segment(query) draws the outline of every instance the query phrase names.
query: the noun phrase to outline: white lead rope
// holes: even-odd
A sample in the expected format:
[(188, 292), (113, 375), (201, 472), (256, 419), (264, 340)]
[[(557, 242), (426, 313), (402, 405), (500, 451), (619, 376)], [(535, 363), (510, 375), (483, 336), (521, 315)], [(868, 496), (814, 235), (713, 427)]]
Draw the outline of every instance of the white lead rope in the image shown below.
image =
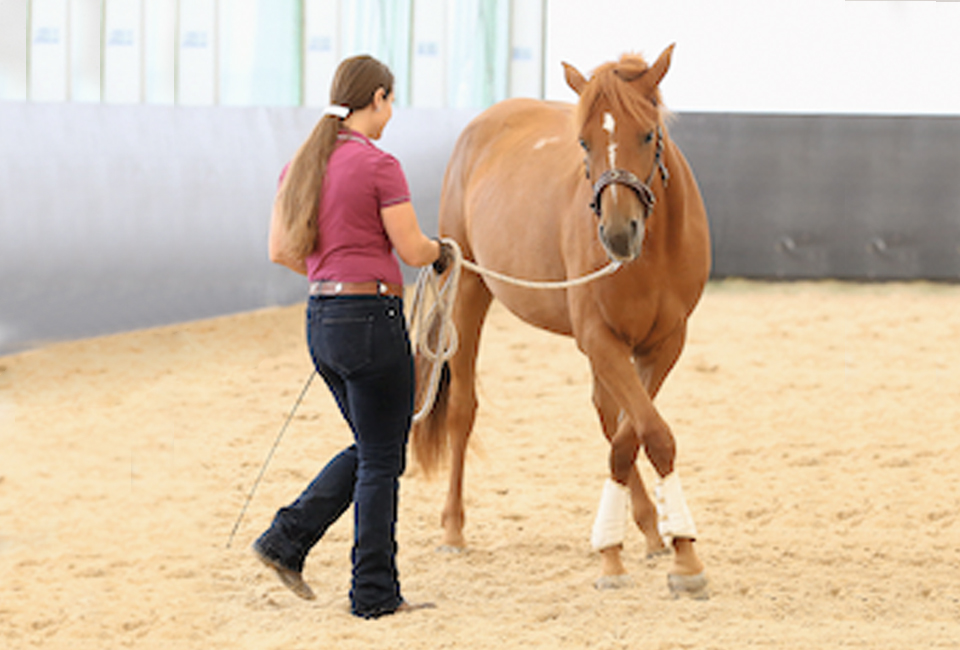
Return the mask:
[(561, 281), (532, 281), (515, 278), (482, 267), (464, 258), (458, 243), (452, 239), (443, 239), (453, 249), (453, 258), (447, 278), (441, 283), (440, 278), (431, 266), (424, 267), (419, 274), (411, 307), (409, 328), (413, 337), (415, 350), (432, 365), (427, 383), (427, 392), (420, 409), (412, 416), (415, 423), (431, 411), (439, 386), (444, 363), (455, 355), (458, 348), (458, 336), (452, 317), (453, 306), (463, 268), (481, 275), (520, 287), (539, 290), (551, 290), (566, 289), (583, 285), (616, 272), (621, 266), (621, 262), (611, 262), (603, 268), (582, 277)]
[(461, 258), (463, 266), (469, 270), (516, 286), (533, 289), (566, 289), (583, 285), (616, 272), (623, 263), (612, 261), (604, 267), (590, 274), (577, 278), (561, 281), (532, 281), (515, 278), (481, 267), (472, 262)]

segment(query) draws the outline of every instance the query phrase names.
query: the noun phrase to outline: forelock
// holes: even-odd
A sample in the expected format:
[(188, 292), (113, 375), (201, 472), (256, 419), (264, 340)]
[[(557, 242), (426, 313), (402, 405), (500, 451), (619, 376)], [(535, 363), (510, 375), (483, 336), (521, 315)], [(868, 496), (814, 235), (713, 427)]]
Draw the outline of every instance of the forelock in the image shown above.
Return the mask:
[(658, 120), (663, 110), (659, 88), (655, 89), (652, 98), (640, 92), (641, 86), (636, 83), (649, 70), (649, 66), (641, 56), (634, 54), (626, 54), (618, 61), (603, 64), (595, 70), (580, 97), (578, 108), (578, 124), (581, 128), (596, 112), (598, 105), (605, 99), (614, 111), (640, 122), (646, 118), (644, 110), (652, 105), (658, 112)]

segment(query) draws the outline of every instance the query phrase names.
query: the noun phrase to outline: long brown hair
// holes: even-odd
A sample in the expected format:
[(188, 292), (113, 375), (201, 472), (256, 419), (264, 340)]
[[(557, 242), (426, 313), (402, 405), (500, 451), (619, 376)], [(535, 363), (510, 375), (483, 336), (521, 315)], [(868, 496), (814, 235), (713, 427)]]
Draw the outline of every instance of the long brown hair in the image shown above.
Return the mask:
[[(277, 199), (282, 222), (289, 235), (294, 253), (302, 260), (310, 255), (317, 245), (317, 221), (322, 185), (328, 161), (338, 141), (338, 134), (343, 128), (341, 118), (331, 115), (324, 115), (293, 157), (279, 190)], [(388, 97), (392, 92), (394, 78), (388, 67), (371, 56), (361, 55), (343, 60), (335, 73), (330, 92), (330, 106), (343, 106), (353, 111), (365, 108), (372, 102), (378, 89), (383, 88)]]

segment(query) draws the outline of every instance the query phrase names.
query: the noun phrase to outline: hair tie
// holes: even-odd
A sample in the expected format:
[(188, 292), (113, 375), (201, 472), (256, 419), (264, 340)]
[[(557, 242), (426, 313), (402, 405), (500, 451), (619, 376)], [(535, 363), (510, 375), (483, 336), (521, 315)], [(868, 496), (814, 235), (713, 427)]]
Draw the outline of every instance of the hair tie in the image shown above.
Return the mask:
[(349, 115), (351, 111), (348, 107), (339, 105), (330, 105), (323, 110), (323, 115), (331, 115), (337, 117), (341, 119), (346, 119)]

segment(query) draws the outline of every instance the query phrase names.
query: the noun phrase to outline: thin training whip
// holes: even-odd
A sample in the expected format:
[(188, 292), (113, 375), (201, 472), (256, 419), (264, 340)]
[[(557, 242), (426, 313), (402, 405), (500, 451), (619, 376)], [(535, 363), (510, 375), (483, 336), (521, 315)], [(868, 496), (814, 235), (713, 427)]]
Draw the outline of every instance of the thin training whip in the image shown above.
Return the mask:
[(230, 548), (233, 540), (243, 518), (264, 475), (268, 465), (277, 449), (286, 430), (308, 390), (313, 380), (318, 373), (314, 370), (309, 377), (274, 442), (249, 493), (242, 509), (233, 527), (225, 548)]

